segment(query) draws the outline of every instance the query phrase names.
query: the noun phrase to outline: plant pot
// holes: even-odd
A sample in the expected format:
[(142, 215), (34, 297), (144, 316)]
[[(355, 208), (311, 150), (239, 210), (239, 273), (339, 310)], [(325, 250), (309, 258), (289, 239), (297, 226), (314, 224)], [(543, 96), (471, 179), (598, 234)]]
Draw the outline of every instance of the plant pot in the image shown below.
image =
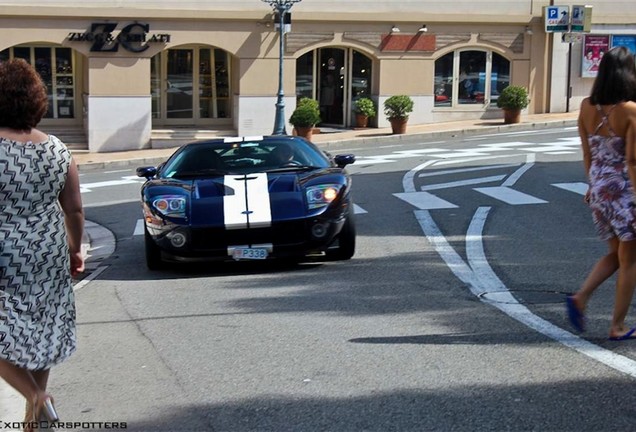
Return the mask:
[(298, 126), (294, 127), (295, 133), (298, 136), (306, 139), (311, 142), (313, 131), (313, 125), (311, 126)]
[(406, 132), (406, 128), (408, 119), (400, 118), (392, 118), (388, 120), (391, 124), (393, 134), (405, 134)]
[(504, 109), (504, 124), (515, 124), (520, 122), (520, 118), (521, 110), (519, 109)]
[(363, 114), (356, 114), (356, 127), (359, 128), (366, 128), (368, 125), (368, 116), (367, 116)]

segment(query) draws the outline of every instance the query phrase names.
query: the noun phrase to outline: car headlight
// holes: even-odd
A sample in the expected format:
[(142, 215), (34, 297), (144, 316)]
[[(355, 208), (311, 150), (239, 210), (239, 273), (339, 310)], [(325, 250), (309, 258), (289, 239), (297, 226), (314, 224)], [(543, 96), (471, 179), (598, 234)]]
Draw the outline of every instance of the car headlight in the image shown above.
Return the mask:
[(338, 195), (342, 186), (337, 184), (327, 184), (325, 185), (309, 186), (306, 191), (307, 203), (309, 209), (315, 209), (329, 205)]
[(186, 202), (186, 197), (177, 195), (161, 195), (153, 198), (151, 206), (164, 216), (179, 218), (185, 218)]

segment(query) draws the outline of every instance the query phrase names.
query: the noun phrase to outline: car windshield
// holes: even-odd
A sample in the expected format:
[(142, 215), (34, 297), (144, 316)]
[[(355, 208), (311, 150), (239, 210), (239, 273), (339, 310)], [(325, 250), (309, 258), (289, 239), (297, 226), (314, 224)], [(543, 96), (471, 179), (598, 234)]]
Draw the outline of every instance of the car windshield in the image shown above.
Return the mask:
[(276, 172), (312, 170), (332, 166), (329, 158), (320, 150), (312, 144), (300, 139), (292, 137), (269, 137), (261, 139), (244, 139), (240, 141), (227, 140), (193, 143), (185, 146), (176, 153), (169, 159), (161, 170), (161, 177), (182, 179), (231, 174), (242, 174), (258, 172)]

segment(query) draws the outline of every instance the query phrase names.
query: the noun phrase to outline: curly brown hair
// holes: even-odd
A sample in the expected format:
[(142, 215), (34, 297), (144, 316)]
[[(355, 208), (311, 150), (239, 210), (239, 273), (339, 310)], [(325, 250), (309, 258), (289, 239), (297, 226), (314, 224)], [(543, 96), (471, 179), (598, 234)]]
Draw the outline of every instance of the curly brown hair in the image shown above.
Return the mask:
[(30, 64), (22, 59), (13, 59), (6, 61), (0, 62), (0, 126), (18, 130), (29, 130), (36, 127), (48, 109), (48, 100), (46, 88), (40, 76)]

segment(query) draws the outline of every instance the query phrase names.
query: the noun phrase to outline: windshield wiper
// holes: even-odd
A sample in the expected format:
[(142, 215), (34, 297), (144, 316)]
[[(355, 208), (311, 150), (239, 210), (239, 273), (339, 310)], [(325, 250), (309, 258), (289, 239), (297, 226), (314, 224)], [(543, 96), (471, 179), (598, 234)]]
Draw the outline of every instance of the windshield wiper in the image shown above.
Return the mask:
[(275, 172), (296, 171), (306, 171), (310, 170), (321, 169), (321, 167), (306, 165), (293, 165), (288, 166), (285, 166), (276, 168), (268, 169), (267, 172)]
[(211, 168), (209, 169), (204, 169), (192, 171), (185, 171), (181, 172), (177, 171), (171, 178), (182, 178), (203, 177), (212, 175), (214, 176), (227, 175), (227, 170), (215, 169)]

